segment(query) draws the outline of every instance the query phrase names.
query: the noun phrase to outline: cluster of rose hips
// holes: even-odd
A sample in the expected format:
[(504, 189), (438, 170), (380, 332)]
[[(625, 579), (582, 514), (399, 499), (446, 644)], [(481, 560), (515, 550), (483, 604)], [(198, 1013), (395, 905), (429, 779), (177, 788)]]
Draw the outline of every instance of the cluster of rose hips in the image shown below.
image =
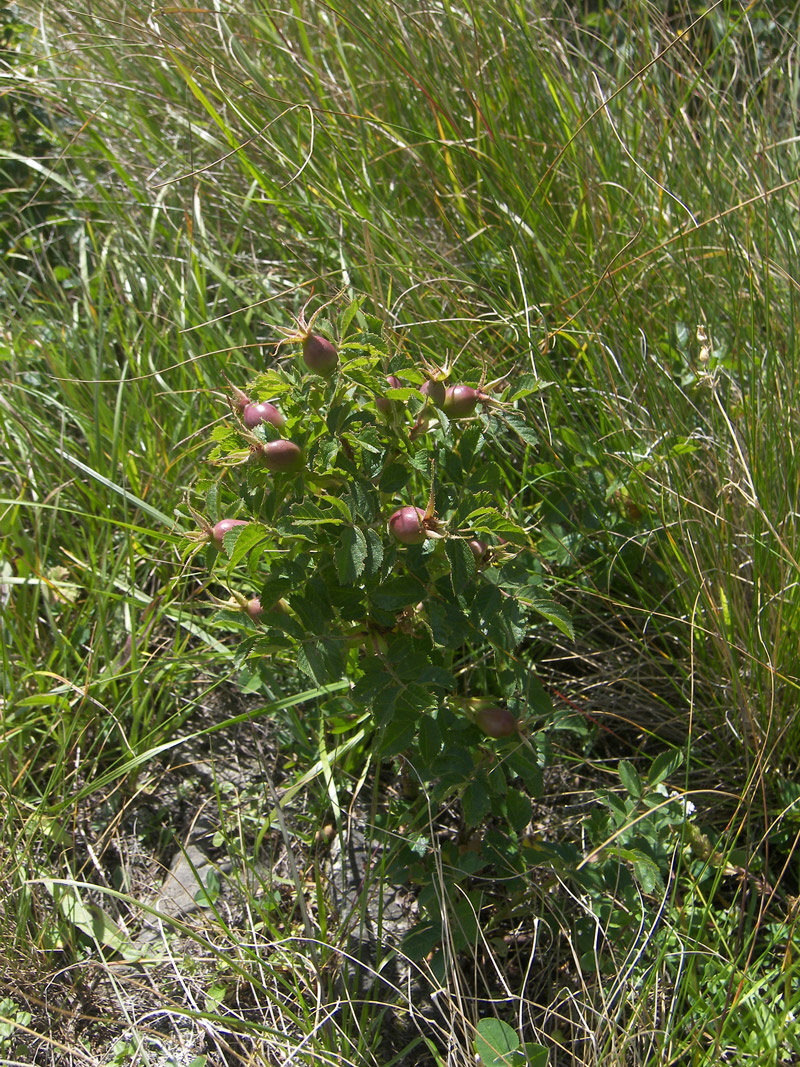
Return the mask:
[[(487, 391), (498, 383), (476, 388), (458, 384), (447, 387), (442, 379), (450, 372), (428, 367), (431, 377), (418, 388), (427, 401), (410, 433), (413, 439), (429, 427), (437, 409), (450, 419), (462, 419), (471, 417), (479, 404), (495, 404)], [(302, 313), (296, 321), (297, 330), (287, 332), (281, 343), (292, 341), (301, 343), (303, 360), (308, 370), (325, 378), (333, 377), (339, 362), (338, 350), (331, 341), (313, 332), (312, 327), (321, 307), (307, 323)], [(393, 538), (403, 545), (420, 545), (427, 539), (445, 537), (444, 529), (434, 515), (432, 494), (427, 510), (408, 504), (396, 510), (389, 518), (387, 528)], [(301, 470), (305, 462), (303, 450), (295, 442), (282, 438), (266, 441), (250, 432), (249, 460), (257, 462), (273, 473), (293, 474)], [(266, 424), (281, 432), (287, 420), (275, 405), (265, 401), (255, 402), (237, 386), (231, 386), (231, 404), (247, 432)], [(509, 709), (484, 705), (470, 716), (488, 736), (497, 738), (508, 737), (518, 729), (517, 721)], [(211, 525), (193, 510), (201, 531), (192, 537), (195, 541), (213, 544), (218, 551), (223, 551), (225, 535), (234, 528), (248, 524), (248, 520), (225, 518)], [(265, 610), (258, 597), (247, 598), (234, 592), (233, 598), (221, 605), (243, 611), (253, 620), (260, 619)], [(487, 543), (473, 538), (468, 544), (479, 567), (490, 561), (492, 551)], [(395, 402), (385, 397), (376, 397), (376, 406), (381, 414), (391, 417)], [(394, 374), (387, 377), (388, 389), (402, 389), (403, 385)], [(269, 610), (287, 611), (289, 605), (280, 601)]]

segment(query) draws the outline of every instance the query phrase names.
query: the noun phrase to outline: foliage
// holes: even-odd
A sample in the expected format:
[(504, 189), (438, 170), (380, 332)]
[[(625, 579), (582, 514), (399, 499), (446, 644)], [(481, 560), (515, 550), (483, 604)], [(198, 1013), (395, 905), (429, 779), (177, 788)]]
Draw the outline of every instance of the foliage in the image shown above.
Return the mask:
[[(571, 637), (570, 619), (549, 593), (535, 548), (535, 520), (510, 501), (513, 478), (492, 457), (504, 453), (511, 463), (526, 450), (524, 421), (493, 401), (479, 417), (451, 420), (418, 392), (425, 375), (407, 352), (391, 352), (378, 323), (362, 313), (356, 300), (341, 313), (341, 372), (329, 383), (298, 371), (288, 360), (256, 378), (251, 391), (278, 404), (287, 422), (280, 431), (266, 423), (248, 432), (240, 420), (216, 426), (210, 460), (222, 469), (217, 478), (204, 477), (208, 526), (231, 514), (250, 521), (225, 533), (223, 552), (207, 549), (213, 577), (246, 604), (242, 582), (250, 583), (265, 610), (249, 630), (237, 655), (252, 662), (266, 682), (294, 664), (321, 688), (348, 678), (349, 692), (331, 699), (337, 714), (360, 724), (364, 718), (377, 730), (376, 753), (384, 757), (402, 754), (437, 804), (458, 792), (468, 825), (478, 825), (490, 811), (505, 814), (510, 781), (541, 784), (536, 732), (547, 726), (549, 704), (527, 661), (516, 654), (522, 642), (548, 621)], [(481, 703), (505, 704), (519, 715), (523, 735), (497, 760), (475, 720)], [(300, 475), (274, 473), (264, 467), (259, 448), (283, 435), (301, 448), (304, 460)], [(410, 505), (425, 513), (426, 535), (421, 545), (402, 545), (392, 536), (386, 521), (397, 508)], [(479, 560), (469, 543), (479, 535), (494, 539)], [(385, 393), (393, 403), (387, 419), (376, 408), (375, 399)], [(387, 373), (402, 384), (386, 391)], [(513, 821), (527, 823), (524, 805)], [(473, 663), (481, 664), (476, 691)]]

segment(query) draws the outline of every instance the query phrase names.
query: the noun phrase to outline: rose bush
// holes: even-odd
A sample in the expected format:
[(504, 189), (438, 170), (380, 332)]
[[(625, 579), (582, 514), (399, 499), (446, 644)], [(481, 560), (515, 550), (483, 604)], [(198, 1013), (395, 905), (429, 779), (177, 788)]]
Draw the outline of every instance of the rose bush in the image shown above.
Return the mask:
[[(330, 696), (337, 713), (372, 720), (374, 743), (382, 757), (403, 753), (414, 774), (438, 795), (461, 794), (467, 821), (475, 823), (491, 810), (522, 826), (527, 808), (509, 800), (509, 786), (519, 777), (531, 792), (538, 788), (542, 741), (550, 706), (532, 667), (518, 652), (521, 643), (544, 624), (570, 633), (569, 618), (546, 590), (546, 576), (535, 551), (535, 516), (518, 511), (513, 461), (536, 441), (520, 406), (526, 383), (506, 383), (506, 398), (454, 422), (420, 390), (430, 380), (420, 361), (393, 343), (355, 300), (324, 331), (336, 338), (337, 362), (327, 379), (309, 371), (302, 333), (288, 334), (276, 349), (278, 360), (236, 395), (268, 398), (278, 404), (284, 423), (260, 421), (248, 429), (235, 417), (215, 428), (208, 477), (200, 479), (209, 524), (226, 511), (248, 520), (226, 530), (225, 552), (208, 559), (231, 586), (250, 585), (245, 594), (263, 604), (283, 603), (282, 612), (252, 612), (240, 659), (273, 669), (282, 663), (299, 669), (321, 687), (348, 680), (349, 690)], [(488, 698), (494, 711), (491, 727), (464, 709), (475, 698)], [(504, 760), (493, 762), (493, 750), (503, 749)], [(465, 384), (459, 396), (476, 392)]]

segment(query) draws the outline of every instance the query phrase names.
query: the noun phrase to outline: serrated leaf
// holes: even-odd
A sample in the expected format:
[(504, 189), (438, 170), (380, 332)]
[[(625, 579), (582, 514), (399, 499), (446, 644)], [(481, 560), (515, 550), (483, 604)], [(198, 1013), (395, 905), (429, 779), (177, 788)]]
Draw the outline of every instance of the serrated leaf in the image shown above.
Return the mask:
[[(225, 534), (223, 541), (224, 547), (230, 559), (230, 565), (234, 566), (252, 550), (257, 544), (266, 542), (269, 532), (259, 524), (250, 522), (247, 526), (237, 527)], [(229, 536), (234, 543), (230, 546), (228, 540)]]
[(465, 820), (468, 826), (477, 827), (488, 813), (491, 805), (491, 797), (486, 784), (482, 780), (478, 779), (467, 784), (462, 796), (462, 808)]
[(342, 525), (343, 522), (352, 520), (345, 519), (342, 514), (337, 514), (331, 509), (323, 510), (316, 505), (308, 502), (294, 506), (291, 512), (290, 520), (295, 527), (330, 525)]
[(380, 509), (380, 504), (378, 495), (370, 484), (359, 478), (353, 478), (349, 483), (349, 495), (353, 513), (360, 516), (366, 524), (373, 522)]
[(394, 688), (395, 684), (386, 671), (382, 663), (378, 661), (370, 660), (365, 669), (365, 673), (356, 682), (352, 688), (350, 696), (354, 703), (366, 706), (374, 705), (379, 694), (390, 688)]
[(248, 523), (247, 525), (236, 526), (227, 531), (224, 535), (222, 541), (222, 550), (229, 560), (241, 535), (247, 530), (249, 530), (252, 524)]
[(652, 764), (648, 776), (648, 784), (653, 787), (666, 780), (680, 768), (684, 760), (684, 754), (678, 750), (669, 750), (657, 755)]
[(367, 543), (363, 532), (358, 527), (347, 527), (341, 531), (335, 554), (336, 567), (338, 579), (342, 585), (353, 585), (362, 574), (368, 554)]
[(407, 367), (396, 371), (397, 376), (405, 380), (420, 384), (428, 380), (428, 376), (415, 368)]
[(256, 376), (255, 383), (255, 391), (258, 396), (267, 399), (273, 398), (277, 395), (282, 395), (291, 391), (293, 387), (291, 382), (284, 376), (283, 372), (276, 370), (270, 369)]
[(352, 523), (353, 519), (350, 509), (345, 501), (340, 497), (325, 494), (317, 498), (320, 503), (328, 503), (334, 511), (338, 511), (341, 517), (345, 522)]
[(462, 434), (459, 444), (459, 453), (464, 470), (469, 470), (471, 466), (476, 452), (479, 448), (482, 441), (483, 428), (479, 422), (475, 422), (468, 426)]
[(529, 395), (537, 394), (556, 384), (554, 381), (541, 379), (532, 374), (525, 374), (516, 379), (507, 400), (511, 402)]
[(477, 570), (474, 554), (467, 543), (459, 538), (448, 538), (445, 543), (445, 550), (450, 566), (450, 574), (453, 591), (456, 597), (462, 595), (466, 587), (475, 577)]
[(383, 471), (380, 478), (379, 485), (381, 492), (391, 494), (395, 493), (402, 489), (408, 484), (409, 478), (409, 473), (405, 465), (397, 463), (389, 463)]
[(391, 757), (405, 751), (412, 744), (416, 731), (416, 721), (400, 718), (391, 720), (383, 730), (380, 738), (379, 749), (381, 754), (385, 757)]
[(209, 488), (206, 495), (206, 513), (212, 526), (219, 520), (219, 482), (214, 482)]
[(227, 452), (235, 451), (241, 448), (241, 439), (233, 427), (226, 423), (216, 425), (211, 433), (211, 439), (220, 446), (220, 448)]
[(503, 416), (503, 420), (509, 428), (519, 436), (523, 442), (537, 448), (541, 440), (533, 428), (529, 426), (521, 416), (513, 412), (508, 412)]
[(549, 595), (539, 592), (532, 593), (528, 589), (524, 597), (520, 597), (520, 602), (527, 605), (554, 625), (571, 640), (574, 640), (574, 632), (571, 618), (567, 610), (556, 603)]
[(516, 1031), (503, 1021), (492, 1018), (478, 1020), (475, 1041), (475, 1052), (480, 1058), (482, 1067), (520, 1067), (520, 1042)]
[(399, 388), (387, 388), (383, 394), (387, 399), (405, 402), (420, 395), (417, 389), (401, 387)]
[(527, 748), (520, 747), (506, 755), (506, 765), (517, 775), (521, 778), (527, 790), (533, 797), (538, 798), (542, 796), (544, 790), (543, 773), (534, 756)]
[[(371, 372), (375, 369), (376, 360), (380, 358), (382, 353), (371, 346), (364, 346), (359, 342), (340, 345), (339, 352), (343, 362), (343, 367), (350, 379), (366, 388), (373, 377)], [(354, 347), (362, 352), (366, 350), (367, 355), (359, 355), (349, 358), (350, 354)]]
[(390, 579), (373, 592), (371, 598), (377, 607), (390, 611), (397, 611), (411, 604), (415, 604), (422, 600), (425, 594), (425, 587), (419, 580), (409, 576)]
[(424, 686), (413, 683), (399, 689), (395, 703), (398, 714), (413, 713), (416, 721), (420, 715), (436, 706), (437, 698)]
[(424, 763), (430, 765), (442, 749), (444, 741), (439, 721), (426, 714), (420, 721), (418, 742), (421, 756)]
[(471, 632), (477, 637), (472, 630), (469, 618), (461, 612), (455, 604), (436, 598), (428, 603), (428, 617), (435, 643), (441, 647), (448, 648), (458, 648), (466, 641)]
[(367, 579), (379, 573), (384, 556), (384, 552), (383, 543), (375, 530), (368, 529), (365, 534), (367, 550), (367, 557), (364, 568), (363, 575)]
[(466, 522), (477, 531), (490, 533), (498, 535), (515, 544), (523, 545), (528, 543), (528, 539), (526, 533), (520, 526), (493, 508), (480, 508), (468, 514)]
[(642, 793), (642, 785), (641, 780), (637, 772), (631, 763), (626, 760), (621, 760), (619, 764), (618, 771), (622, 784), (630, 796), (636, 799), (640, 798)]
[(532, 801), (518, 789), (509, 788), (505, 800), (505, 808), (509, 823), (513, 830), (518, 833), (523, 831), (530, 821), (532, 810)]
[(306, 640), (299, 647), (297, 653), (297, 664), (300, 669), (316, 682), (320, 684), (327, 684), (340, 680), (344, 672), (344, 661), (342, 653), (342, 642), (331, 639), (319, 638), (315, 640)]

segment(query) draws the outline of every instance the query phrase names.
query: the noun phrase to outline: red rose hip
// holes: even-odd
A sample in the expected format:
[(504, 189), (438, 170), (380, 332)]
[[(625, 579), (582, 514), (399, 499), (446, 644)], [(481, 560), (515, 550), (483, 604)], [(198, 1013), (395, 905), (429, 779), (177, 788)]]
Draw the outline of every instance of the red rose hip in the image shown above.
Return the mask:
[(420, 392), (436, 407), (443, 408), (445, 402), (447, 390), (443, 382), (432, 379), (420, 385)]
[(333, 375), (338, 364), (338, 354), (336, 346), (324, 337), (316, 334), (308, 334), (303, 341), (303, 359), (308, 369), (324, 377), (329, 377)]
[(414, 506), (404, 506), (393, 513), (388, 522), (388, 530), (396, 540), (405, 545), (415, 545), (423, 543), (426, 539), (426, 529), (424, 524), (425, 516), (425, 510)]
[(516, 718), (509, 709), (501, 707), (483, 707), (477, 713), (475, 719), (477, 725), (487, 736), (497, 739), (510, 737), (518, 731), (518, 724)]
[(210, 538), (212, 542), (218, 550), (222, 551), (224, 546), (224, 537), (226, 533), (238, 526), (249, 524), (246, 520), (228, 519), (222, 519), (213, 526), (210, 531)]
[(305, 459), (302, 449), (292, 441), (284, 440), (273, 440), (260, 445), (254, 449), (254, 456), (269, 470), (275, 473), (297, 473), (304, 465)]
[(457, 385), (447, 388), (442, 407), (446, 415), (452, 419), (468, 417), (474, 413), (479, 397), (479, 391), (466, 385)]
[(249, 430), (263, 423), (269, 423), (279, 430), (285, 425), (285, 418), (275, 406), (268, 402), (249, 403), (242, 409), (242, 421)]

